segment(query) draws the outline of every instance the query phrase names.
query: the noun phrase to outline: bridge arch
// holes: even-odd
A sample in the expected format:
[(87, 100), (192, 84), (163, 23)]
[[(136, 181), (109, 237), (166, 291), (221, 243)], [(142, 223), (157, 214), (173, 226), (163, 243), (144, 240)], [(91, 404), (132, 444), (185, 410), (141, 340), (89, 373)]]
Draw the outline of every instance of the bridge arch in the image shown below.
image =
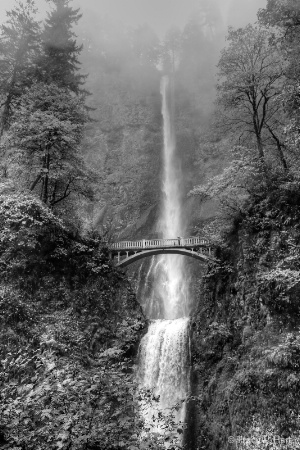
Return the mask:
[(132, 254), (125, 258), (119, 261), (115, 266), (124, 268), (133, 263), (143, 258), (155, 255), (168, 254), (179, 254), (185, 256), (191, 257), (200, 261), (207, 264), (210, 261), (212, 261), (212, 258), (202, 253), (196, 252), (192, 250), (189, 250), (185, 248), (169, 248), (159, 249), (155, 249), (145, 250)]
[(116, 242), (108, 245), (111, 260), (116, 260), (116, 266), (121, 267), (125, 267), (143, 258), (150, 256), (162, 254), (178, 254), (196, 259), (204, 263), (207, 263), (214, 260), (214, 250), (209, 241), (200, 237), (194, 237), (184, 238), (178, 237), (175, 239), (145, 239), (134, 241), (126, 241)]

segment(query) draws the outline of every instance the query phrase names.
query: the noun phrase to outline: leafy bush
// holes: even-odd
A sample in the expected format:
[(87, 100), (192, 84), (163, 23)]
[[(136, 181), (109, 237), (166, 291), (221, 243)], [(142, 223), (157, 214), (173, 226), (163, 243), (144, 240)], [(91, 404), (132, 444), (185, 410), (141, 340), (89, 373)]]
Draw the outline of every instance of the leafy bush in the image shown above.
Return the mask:
[(99, 449), (104, 450), (125, 448), (138, 449), (142, 445), (146, 448), (160, 448), (160, 443), (147, 438), (140, 442), (141, 421), (136, 412), (135, 389), (132, 358), (144, 323), (133, 293), (124, 275), (112, 266), (100, 237), (86, 238), (77, 237), (47, 208), (30, 193), (21, 193), (6, 185), (0, 193), (0, 263), (3, 274), (0, 283), (0, 368), (0, 434), (3, 439), (2, 449)]

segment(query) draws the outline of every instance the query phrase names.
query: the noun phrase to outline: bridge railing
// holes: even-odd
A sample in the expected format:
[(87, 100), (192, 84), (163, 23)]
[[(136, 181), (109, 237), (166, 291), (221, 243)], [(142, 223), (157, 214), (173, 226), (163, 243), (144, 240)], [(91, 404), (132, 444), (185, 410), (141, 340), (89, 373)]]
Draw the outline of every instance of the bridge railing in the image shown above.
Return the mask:
[(147, 249), (151, 248), (176, 247), (184, 247), (205, 246), (209, 246), (210, 244), (208, 240), (202, 238), (196, 237), (189, 237), (191, 238), (163, 239), (156, 239), (146, 240), (146, 239), (135, 241), (123, 241), (111, 244), (109, 248), (116, 251), (121, 250)]

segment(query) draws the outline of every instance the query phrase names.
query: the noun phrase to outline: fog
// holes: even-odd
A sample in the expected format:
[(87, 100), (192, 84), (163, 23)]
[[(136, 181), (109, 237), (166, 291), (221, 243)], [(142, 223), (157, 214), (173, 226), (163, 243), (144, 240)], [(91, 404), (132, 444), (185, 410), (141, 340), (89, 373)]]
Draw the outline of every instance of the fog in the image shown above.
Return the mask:
[[(266, 0), (75, 0), (70, 4), (80, 7), (83, 13), (86, 11), (92, 11), (100, 15), (106, 15), (115, 20), (132, 26), (136, 26), (140, 24), (148, 23), (158, 35), (163, 36), (167, 29), (174, 25), (182, 28), (200, 4), (204, 4), (211, 5), (215, 3), (219, 8), (225, 26), (231, 25), (237, 27), (256, 20), (256, 14), (258, 9), (266, 5)], [(0, 0), (0, 19), (1, 23), (5, 21), (5, 11), (11, 9), (14, 4), (14, 0)], [(36, 4), (42, 18), (49, 7), (45, 0), (36, 0)]]
[[(265, 7), (267, 0), (69, 0), (70, 7), (81, 9), (83, 16), (75, 30), (76, 41), (83, 44), (83, 50), (80, 56), (82, 73), (88, 74), (87, 87), (93, 94), (89, 100), (97, 112), (104, 103), (104, 97), (112, 96), (107, 102), (107, 109), (111, 108), (111, 104), (117, 101), (124, 105), (123, 92), (130, 92), (132, 96), (140, 94), (143, 101), (151, 95), (157, 96), (159, 92), (158, 82), (161, 72), (176, 74), (176, 82), (177, 102), (180, 107), (180, 111), (184, 111), (190, 127), (196, 128), (212, 113), (215, 94), (217, 64), (221, 50), (225, 44), (227, 26), (242, 27), (248, 23), (256, 21), (258, 9)], [(53, 7), (52, 0), (35, 0), (41, 22)], [(5, 22), (5, 11), (14, 8), (15, 0), (0, 0), (0, 22)], [(110, 120), (106, 109), (99, 121), (104, 122)]]

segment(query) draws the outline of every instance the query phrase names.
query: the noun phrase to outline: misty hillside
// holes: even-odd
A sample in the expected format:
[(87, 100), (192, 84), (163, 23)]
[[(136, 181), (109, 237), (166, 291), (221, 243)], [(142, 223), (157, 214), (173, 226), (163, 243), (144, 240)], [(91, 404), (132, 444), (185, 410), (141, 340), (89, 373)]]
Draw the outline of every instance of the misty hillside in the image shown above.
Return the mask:
[[(300, 177), (299, 166), (300, 6), (296, 0), (214, 1), (133, 2), (78, 0), (22, 0), (0, 4), (0, 97), (0, 450), (16, 450), (213, 449), (273, 450), (299, 448), (299, 390), (300, 378), (299, 307)], [(122, 269), (112, 257), (112, 243), (172, 239), (173, 251), (192, 235), (205, 243), (165, 260), (165, 248)], [(159, 409), (163, 395), (172, 397), (175, 388), (177, 402)], [(189, 251), (203, 254), (197, 260), (189, 257)], [(125, 244), (122, 257), (132, 256)], [(168, 168), (166, 160), (167, 149), (171, 154)], [(172, 298), (160, 299), (167, 291)], [(170, 303), (171, 314), (164, 313)], [(209, 258), (202, 253), (209, 248)]]

